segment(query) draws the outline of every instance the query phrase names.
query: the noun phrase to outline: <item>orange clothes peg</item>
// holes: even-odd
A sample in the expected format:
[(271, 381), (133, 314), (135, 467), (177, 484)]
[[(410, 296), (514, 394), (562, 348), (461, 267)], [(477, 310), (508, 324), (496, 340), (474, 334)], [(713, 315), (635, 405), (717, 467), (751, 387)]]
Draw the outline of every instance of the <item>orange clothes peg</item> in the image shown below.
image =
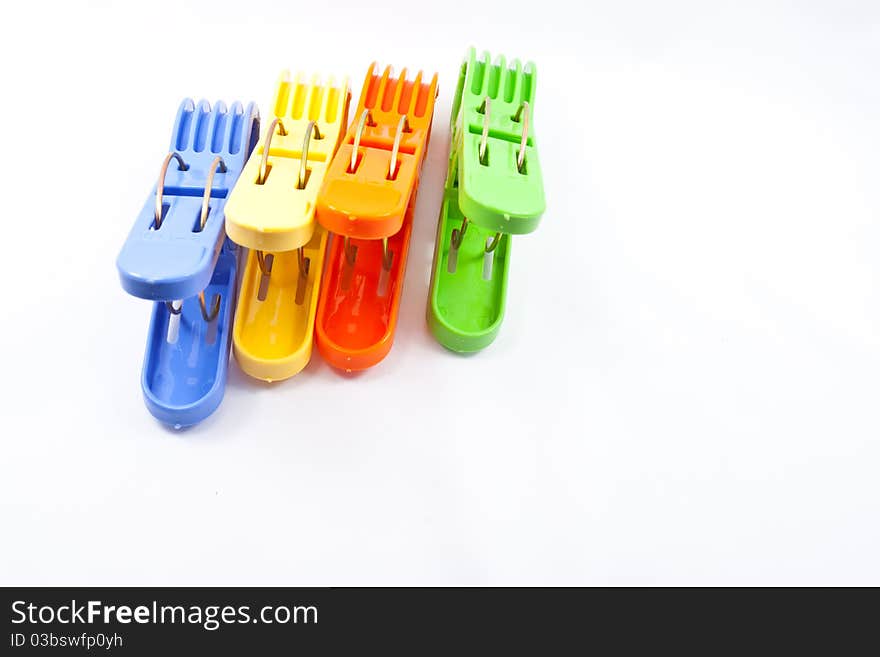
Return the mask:
[(437, 74), (427, 83), (423, 83), (423, 74), (420, 70), (413, 81), (407, 80), (405, 68), (396, 78), (390, 66), (379, 76), (374, 62), (370, 67), (363, 86), (355, 118), (328, 169), (317, 200), (316, 217), (320, 224), (335, 234), (328, 255), (328, 271), (323, 281), (316, 322), (317, 345), (323, 357), (333, 366), (349, 371), (368, 368), (382, 360), (391, 348), (401, 295), (413, 215), (421, 169), (428, 146), (437, 90)]

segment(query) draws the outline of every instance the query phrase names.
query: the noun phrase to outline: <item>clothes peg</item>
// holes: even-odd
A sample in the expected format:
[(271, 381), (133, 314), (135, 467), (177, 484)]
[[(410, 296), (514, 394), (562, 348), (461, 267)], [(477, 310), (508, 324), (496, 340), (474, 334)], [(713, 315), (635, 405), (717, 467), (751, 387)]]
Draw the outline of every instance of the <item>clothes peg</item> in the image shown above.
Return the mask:
[(443, 202), (439, 218), (427, 314), (429, 328), (440, 343), (453, 351), (472, 352), (483, 349), (495, 339), (503, 321), (509, 265), (511, 236), (529, 233), (536, 229), (545, 207), (542, 177), (534, 135), (533, 119), (536, 72), (533, 62), (523, 65), (516, 59), (507, 64), (503, 57), (492, 63), (488, 52), (479, 59), (472, 48), (461, 68), (451, 115), (451, 148)]
[(327, 271), (322, 284), (316, 323), (316, 338), (319, 350), (330, 365), (349, 371), (365, 369), (381, 361), (391, 348), (402, 291), (405, 268), (419, 179), (429, 140), (437, 89), (437, 74), (426, 83), (420, 70), (411, 82), (404, 69), (396, 78), (390, 66), (379, 75), (375, 63), (369, 67), (353, 121), (326, 174), (317, 202), (317, 221), (334, 235), (329, 250)]
[(331, 160), (339, 145), (347, 120), (350, 92), (347, 78), (338, 87), (331, 80), (321, 85), (314, 76), (307, 85), (301, 74), (292, 80), (289, 71), (284, 71), (279, 78), (272, 107), (272, 119), (263, 138), (250, 157), (226, 207), (226, 231), (233, 241), (250, 249), (242, 280), (242, 287), (233, 330), (233, 349), (240, 368), (252, 377), (269, 381), (285, 379), (295, 375), (307, 365), (311, 357), (315, 319), (328, 233), (315, 222), (316, 198)]
[(253, 102), (245, 107), (236, 101), (229, 109), (220, 101), (212, 108), (206, 100), (195, 103), (187, 98), (179, 108), (172, 133), (170, 149), (161, 166), (157, 182), (140, 213), (118, 257), (117, 266), (123, 288), (135, 296), (158, 301), (154, 304), (141, 382), (146, 405), (156, 419), (179, 428), (195, 424), (211, 414), (221, 402), (225, 386), (236, 285), (237, 248), (224, 237), (224, 211), (227, 197), (259, 135), (259, 114)]

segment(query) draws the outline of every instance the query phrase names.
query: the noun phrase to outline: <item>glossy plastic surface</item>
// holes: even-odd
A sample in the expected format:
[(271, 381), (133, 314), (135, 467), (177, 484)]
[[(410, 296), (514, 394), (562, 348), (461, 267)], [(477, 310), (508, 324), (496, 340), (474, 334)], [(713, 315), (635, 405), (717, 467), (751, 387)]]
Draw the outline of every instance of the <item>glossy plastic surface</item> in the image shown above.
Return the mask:
[[(532, 62), (522, 66), (518, 59), (508, 65), (502, 56), (492, 63), (488, 52), (479, 59), (472, 48), (462, 67), (456, 99), (452, 109), (452, 148), (457, 154), (460, 208), (469, 221), (493, 233), (524, 234), (536, 229), (545, 206), (542, 175), (534, 135), (534, 102), (537, 70)], [(485, 100), (488, 96), (489, 132), (484, 160), (480, 162), (479, 151), (486, 118)], [(526, 119), (528, 123), (527, 143), (523, 169), (518, 169), (517, 156)], [(528, 112), (516, 116), (524, 101), (528, 102)]]
[[(272, 116), (263, 122), (266, 130), (271, 126), (273, 117), (279, 119), (286, 135), (277, 126), (271, 140), (265, 180), (260, 184), (260, 169), (265, 141), (265, 134), (253, 152), (231, 194), (226, 207), (226, 231), (232, 240), (245, 247), (273, 252), (292, 250), (310, 242), (315, 226), (315, 204), (328, 166), (346, 127), (350, 93), (347, 79), (337, 86), (331, 80), (322, 85), (315, 76), (306, 84), (301, 73), (292, 80), (289, 71), (283, 71), (278, 82), (272, 107)], [(304, 138), (312, 120), (318, 128), (309, 139), (305, 186), (298, 188)]]
[(209, 307), (215, 294), (221, 295), (219, 314), (213, 322), (205, 322), (197, 297), (185, 299), (180, 315), (172, 315), (163, 301), (154, 304), (142, 374), (142, 388), (147, 409), (160, 421), (178, 428), (192, 425), (204, 419), (218, 407), (224, 395), (230, 346), (231, 320), (234, 309), (238, 250), (229, 241), (219, 257), (210, 282), (205, 291), (205, 297)]
[[(493, 64), (487, 52), (479, 60), (472, 48), (461, 67), (451, 115), (451, 148), (443, 203), (439, 218), (427, 311), (427, 324), (438, 342), (456, 352), (479, 352), (497, 337), (504, 316), (512, 234), (527, 233), (536, 228), (545, 204), (541, 172), (534, 141), (534, 101), (536, 77), (534, 64), (513, 60), (509, 67), (502, 57)], [(524, 129), (528, 137), (523, 166), (519, 168), (517, 159)], [(453, 247), (453, 233), (463, 230), (457, 249)], [(480, 146), (485, 131), (486, 150), (481, 160)]]
[[(159, 228), (155, 229), (156, 184), (148, 197), (117, 259), (117, 267), (123, 288), (134, 296), (154, 300), (188, 299), (205, 289), (211, 279), (224, 239), (224, 209), (227, 195), (240, 173), (259, 131), (259, 114), (253, 102), (245, 107), (236, 101), (228, 111), (221, 101), (212, 108), (207, 101), (194, 102), (188, 98), (181, 104), (176, 117), (169, 150), (180, 154), (187, 167), (185, 171), (180, 169), (176, 160), (172, 160), (165, 178), (163, 201), (163, 217)], [(201, 205), (210, 166), (218, 155), (226, 166), (225, 174), (218, 168), (214, 176), (206, 225), (200, 230)]]
[[(331, 81), (322, 86), (314, 76), (307, 85), (300, 74), (294, 81), (286, 70), (280, 77), (273, 104), (273, 114), (282, 124), (274, 130), (267, 160), (267, 174), (261, 185), (259, 179), (266, 135), (251, 156), (227, 206), (227, 231), (233, 240), (263, 253), (271, 273), (264, 274), (253, 251), (249, 255), (242, 282), (242, 287), (233, 333), (234, 354), (242, 370), (249, 375), (267, 381), (282, 380), (295, 375), (307, 365), (311, 357), (315, 318), (327, 240), (326, 233), (315, 221), (316, 199), (331, 158), (338, 148), (346, 126), (350, 96), (347, 80), (337, 87)], [(310, 133), (304, 185), (299, 188), (304, 138)], [(301, 276), (298, 251), (302, 246), (308, 266), (307, 276)], [(309, 132), (312, 120), (318, 130)]]
[(250, 252), (244, 272), (240, 296), (234, 324), (234, 354), (241, 369), (250, 376), (267, 381), (278, 381), (294, 376), (308, 364), (312, 351), (315, 320), (328, 233), (318, 225), (303, 253), (309, 262), (308, 276), (301, 280), (297, 250), (271, 254), (271, 273), (264, 276), (259, 266), (255, 252)]
[(461, 226), (463, 217), (458, 206), (458, 188), (447, 186), (439, 219), (427, 313), (428, 326), (438, 342), (449, 349), (458, 352), (472, 352), (482, 350), (494, 340), (500, 329), (504, 314), (510, 252), (510, 236), (502, 235), (500, 244), (490, 253), (485, 253), (485, 247), (494, 234), (471, 224), (455, 254), (450, 248), (453, 230)]
[[(328, 266), (322, 286), (316, 321), (316, 338), (320, 352), (328, 363), (343, 370), (361, 370), (376, 364), (386, 356), (392, 346), (406, 267), (406, 261), (421, 169), (429, 142), (437, 89), (436, 73), (428, 84), (422, 83), (423, 73), (419, 71), (412, 82), (407, 80), (405, 68), (397, 78), (388, 67), (380, 77), (372, 64), (367, 74), (357, 110), (344, 140), (332, 162), (318, 198), (317, 220), (325, 227), (335, 233), (328, 253)], [(363, 122), (364, 128), (356, 153), (356, 170), (349, 172), (357, 129), (365, 110), (369, 110), (371, 119)], [(391, 167), (394, 143), (399, 125), (408, 127), (401, 130), (396, 166)], [(390, 269), (383, 268), (383, 244), (381, 238), (387, 238), (391, 261)], [(355, 255), (350, 262), (341, 236), (349, 236)]]
[[(357, 108), (342, 144), (331, 162), (318, 198), (318, 222), (334, 233), (360, 239), (375, 239), (392, 236), (400, 231), (411, 198), (418, 183), (418, 177), (428, 143), (437, 91), (437, 74), (424, 84), (421, 70), (412, 81), (406, 79), (406, 68), (396, 78), (389, 66), (378, 76), (375, 62), (368, 70)], [(389, 178), (393, 145), (401, 118), (405, 114), (410, 131), (402, 131), (394, 177)], [(359, 143), (355, 171), (349, 171), (358, 126), (364, 110), (369, 110), (372, 121), (365, 122)]]
[(401, 230), (387, 241), (393, 258), (390, 271), (384, 273), (382, 263), (383, 253), (382, 242), (378, 240), (352, 240), (351, 244), (357, 249), (354, 265), (349, 262), (344, 251), (343, 238), (334, 235), (328, 251), (328, 267), (323, 280), (316, 322), (316, 338), (319, 350), (326, 361), (334, 367), (348, 371), (364, 370), (380, 362), (388, 353), (392, 346), (402, 292), (416, 195), (414, 193)]

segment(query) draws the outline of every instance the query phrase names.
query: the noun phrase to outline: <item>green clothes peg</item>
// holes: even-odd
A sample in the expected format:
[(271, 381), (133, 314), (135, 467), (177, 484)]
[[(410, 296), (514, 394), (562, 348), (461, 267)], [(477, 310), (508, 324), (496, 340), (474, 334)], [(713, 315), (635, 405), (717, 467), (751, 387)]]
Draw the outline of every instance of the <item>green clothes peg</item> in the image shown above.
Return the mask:
[(451, 115), (451, 149), (443, 202), (439, 219), (427, 316), (429, 326), (438, 341), (452, 351), (471, 352), (483, 349), (495, 339), (503, 320), (509, 264), (511, 235), (529, 233), (536, 229), (545, 207), (542, 177), (533, 131), (533, 114), (536, 73), (534, 64), (528, 63), (523, 67), (517, 59), (507, 65), (503, 57), (492, 63), (488, 52), (479, 61), (472, 48), (461, 69)]

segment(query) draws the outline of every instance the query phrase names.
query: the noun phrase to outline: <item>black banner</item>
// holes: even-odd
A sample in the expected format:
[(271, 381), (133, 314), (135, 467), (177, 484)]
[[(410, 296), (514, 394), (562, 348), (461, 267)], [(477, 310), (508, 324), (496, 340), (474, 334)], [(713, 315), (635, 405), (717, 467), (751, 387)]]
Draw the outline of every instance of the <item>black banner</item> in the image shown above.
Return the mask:
[[(789, 653), (793, 645), (825, 646), (833, 654), (854, 654), (844, 647), (858, 645), (858, 636), (873, 626), (877, 604), (863, 605), (847, 593), (739, 590), (721, 592), (709, 590), (519, 589), (280, 589), (240, 588), (161, 589), (3, 588), (4, 628), (2, 655), (46, 654), (184, 655), (217, 654), (258, 655), (294, 654), (315, 655), (388, 654), (521, 654), (554, 655), (590, 653), (627, 654), (666, 647), (706, 654), (732, 648), (760, 653), (771, 648)], [(844, 622), (842, 631), (836, 631), (834, 621)]]

